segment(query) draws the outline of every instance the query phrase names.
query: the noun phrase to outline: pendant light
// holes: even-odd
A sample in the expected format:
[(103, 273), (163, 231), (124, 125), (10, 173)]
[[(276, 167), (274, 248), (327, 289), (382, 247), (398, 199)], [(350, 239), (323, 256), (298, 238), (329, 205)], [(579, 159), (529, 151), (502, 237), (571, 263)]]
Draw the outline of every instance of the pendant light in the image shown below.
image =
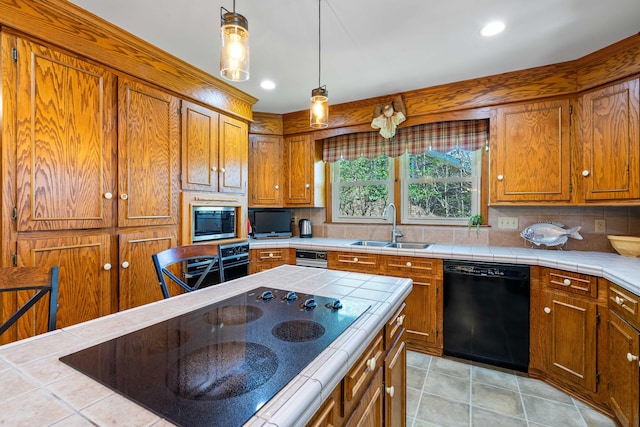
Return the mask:
[(220, 73), (223, 78), (235, 82), (245, 81), (249, 79), (249, 39), (248, 22), (245, 17), (235, 12), (235, 0), (233, 2), (233, 13), (221, 6), (221, 39), (220, 62)]
[(326, 86), (321, 86), (321, 17), (320, 9), (321, 0), (318, 0), (318, 82), (318, 88), (313, 89), (311, 94), (310, 117), (310, 126), (313, 128), (324, 128), (328, 126), (328, 92)]

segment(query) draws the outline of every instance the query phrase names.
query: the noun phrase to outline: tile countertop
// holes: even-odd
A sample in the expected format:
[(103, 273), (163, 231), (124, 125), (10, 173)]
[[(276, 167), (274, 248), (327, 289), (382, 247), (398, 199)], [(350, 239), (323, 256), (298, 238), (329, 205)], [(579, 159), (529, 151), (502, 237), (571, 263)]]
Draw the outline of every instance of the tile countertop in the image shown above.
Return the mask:
[(245, 425), (252, 427), (270, 427), (303, 426), (311, 417), (363, 352), (376, 333), (397, 310), (411, 290), (412, 280), (287, 265), (208, 288), (103, 317), (0, 347), (0, 388), (5, 391), (0, 397), (3, 409), (0, 413), (0, 425), (23, 426), (168, 426), (172, 424), (59, 361), (60, 357), (241, 293), (262, 286), (339, 298), (344, 301), (355, 299), (371, 304), (371, 308), (355, 322), (285, 387), (262, 407)]
[(306, 238), (290, 238), (292, 239), (250, 240), (250, 249), (286, 247), (302, 249), (316, 249), (332, 251), (347, 251), (448, 259), (487, 262), (498, 262), (520, 264), (536, 265), (596, 276), (603, 277), (640, 296), (640, 258), (627, 257), (612, 253), (581, 251), (570, 251), (547, 248), (530, 249), (526, 248), (471, 245), (432, 244), (426, 249), (403, 249), (350, 245), (348, 244), (362, 239)]

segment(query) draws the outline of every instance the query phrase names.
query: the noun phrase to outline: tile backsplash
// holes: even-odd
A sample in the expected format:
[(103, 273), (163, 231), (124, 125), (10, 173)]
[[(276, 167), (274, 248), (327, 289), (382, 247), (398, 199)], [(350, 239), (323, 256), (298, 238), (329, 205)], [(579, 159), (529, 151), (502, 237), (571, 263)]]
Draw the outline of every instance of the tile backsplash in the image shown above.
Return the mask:
[[(424, 226), (399, 224), (398, 228), (404, 233), (403, 241), (410, 241), (500, 246), (531, 247), (531, 244), (520, 237), (520, 231), (529, 225), (539, 222), (560, 222), (568, 228), (581, 225), (580, 233), (584, 240), (569, 239), (563, 249), (570, 250), (615, 252), (607, 239), (607, 235), (631, 235), (640, 236), (640, 206), (623, 207), (609, 206), (577, 206), (555, 207), (502, 206), (489, 208), (488, 225), (480, 228), (477, 233), (475, 229), (470, 230), (465, 226)], [(304, 208), (293, 210), (298, 218), (307, 218), (312, 221), (314, 237), (331, 237), (336, 238), (390, 240), (391, 224), (359, 224), (325, 223), (326, 214), (324, 208)], [(518, 218), (518, 229), (499, 229), (498, 222), (500, 217)], [(606, 231), (596, 233), (595, 228), (596, 220), (604, 220)], [(542, 246), (541, 250), (556, 250)]]

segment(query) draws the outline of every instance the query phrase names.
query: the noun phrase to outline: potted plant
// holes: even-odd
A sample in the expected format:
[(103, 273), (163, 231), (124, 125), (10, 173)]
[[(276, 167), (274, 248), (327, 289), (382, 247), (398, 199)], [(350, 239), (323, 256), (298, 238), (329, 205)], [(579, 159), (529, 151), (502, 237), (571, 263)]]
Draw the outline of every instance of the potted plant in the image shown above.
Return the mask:
[(468, 226), (469, 230), (474, 225), (476, 229), (476, 233), (479, 233), (479, 228), (482, 223), (483, 219), (483, 217), (479, 214), (475, 214), (471, 216), (470, 216), (468, 220)]

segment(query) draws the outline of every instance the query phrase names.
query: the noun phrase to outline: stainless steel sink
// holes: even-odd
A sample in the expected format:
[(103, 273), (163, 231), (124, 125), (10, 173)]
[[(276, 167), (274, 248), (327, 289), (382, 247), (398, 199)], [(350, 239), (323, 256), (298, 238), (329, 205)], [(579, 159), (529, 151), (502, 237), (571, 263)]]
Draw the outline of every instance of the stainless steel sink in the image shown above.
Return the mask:
[(385, 247), (391, 243), (387, 241), (364, 240), (359, 240), (361, 241), (357, 241), (350, 243), (350, 245), (359, 246), (380, 247)]
[(384, 246), (386, 247), (402, 249), (424, 249), (428, 248), (430, 244), (429, 243), (407, 242), (399, 242), (395, 243), (390, 243)]

